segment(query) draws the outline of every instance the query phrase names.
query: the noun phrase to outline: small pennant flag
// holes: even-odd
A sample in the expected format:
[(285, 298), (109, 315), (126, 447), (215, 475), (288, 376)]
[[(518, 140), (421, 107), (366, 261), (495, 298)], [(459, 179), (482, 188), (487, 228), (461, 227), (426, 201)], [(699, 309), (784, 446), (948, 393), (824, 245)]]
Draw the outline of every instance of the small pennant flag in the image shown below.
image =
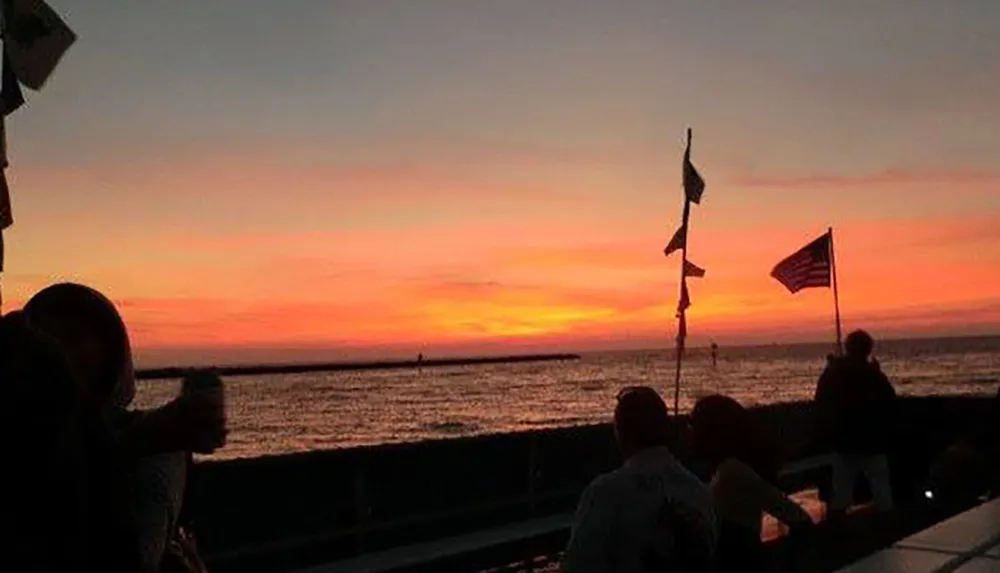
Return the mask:
[(686, 226), (682, 225), (675, 233), (664, 250), (665, 257), (671, 255), (672, 253), (685, 247), (686, 239)]
[(685, 280), (682, 284), (680, 299), (678, 303), (677, 314), (679, 317), (684, 315), (686, 309), (690, 307), (691, 305), (690, 299), (687, 286)]
[(4, 50), (9, 55), (11, 67), (16, 78), (26, 86), (34, 90), (39, 90), (49, 78), (60, 60), (76, 39), (76, 35), (63, 21), (54, 10), (42, 0), (3, 0), (5, 25)]
[(690, 157), (690, 143), (684, 155), (683, 176), (683, 182), (686, 198), (695, 204), (699, 204), (705, 187), (705, 182), (691, 162)]
[(684, 268), (684, 276), (689, 277), (700, 278), (705, 276), (705, 270), (699, 267), (693, 263), (689, 261), (685, 261)]
[(781, 261), (772, 269), (771, 276), (793, 293), (805, 288), (818, 287), (829, 287), (831, 283), (831, 259), (830, 255), (831, 241), (831, 236), (828, 232)]

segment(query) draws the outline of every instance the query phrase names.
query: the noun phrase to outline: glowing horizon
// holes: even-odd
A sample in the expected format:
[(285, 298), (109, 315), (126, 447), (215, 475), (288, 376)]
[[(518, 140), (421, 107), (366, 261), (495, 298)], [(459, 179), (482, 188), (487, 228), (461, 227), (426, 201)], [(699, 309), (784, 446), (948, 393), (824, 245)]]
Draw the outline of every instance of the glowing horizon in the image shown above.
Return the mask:
[[(703, 203), (692, 215), (689, 255), (708, 275), (691, 281), (691, 343), (832, 337), (831, 294), (822, 288), (791, 296), (767, 274), (775, 263), (834, 225), (844, 324), (894, 336), (1000, 332), (1000, 153), (999, 78), (986, 73), (1000, 45), (986, 23), (1000, 18), (1000, 7), (909, 6), (904, 23), (887, 7), (873, 8), (862, 26), (848, 9), (807, 2), (798, 10), (656, 4), (636, 0), (612, 9), (602, 3), (549, 0), (545, 3), (432, 0), (389, 7), (353, 1), (288, 8), (223, 2), (204, 8), (135, 7), (117, 0), (100, 0), (104, 10), (66, 12), (80, 39), (48, 86), (10, 120), (11, 180), (16, 225), (6, 233), (9, 269), (2, 278), (8, 308), (54, 280), (77, 280), (101, 289), (119, 303), (141, 352), (171, 347), (448, 348), (643, 346), (673, 339), (679, 257), (663, 258), (662, 248), (679, 221), (682, 136), (689, 124), (695, 132), (693, 159), (708, 183)], [(198, 16), (214, 23), (210, 32), (197, 26)], [(154, 55), (165, 60), (151, 67), (141, 57)]]

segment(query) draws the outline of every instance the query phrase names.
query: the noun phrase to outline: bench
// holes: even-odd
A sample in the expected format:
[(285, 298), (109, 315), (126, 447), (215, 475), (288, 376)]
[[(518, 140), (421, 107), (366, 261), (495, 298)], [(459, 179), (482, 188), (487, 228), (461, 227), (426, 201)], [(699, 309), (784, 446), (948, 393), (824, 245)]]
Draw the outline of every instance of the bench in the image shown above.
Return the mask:
[(883, 550), (842, 569), (837, 573), (874, 573), (878, 572), (895, 573), (1000, 573), (1000, 499), (994, 499), (900, 541), (890, 548)]

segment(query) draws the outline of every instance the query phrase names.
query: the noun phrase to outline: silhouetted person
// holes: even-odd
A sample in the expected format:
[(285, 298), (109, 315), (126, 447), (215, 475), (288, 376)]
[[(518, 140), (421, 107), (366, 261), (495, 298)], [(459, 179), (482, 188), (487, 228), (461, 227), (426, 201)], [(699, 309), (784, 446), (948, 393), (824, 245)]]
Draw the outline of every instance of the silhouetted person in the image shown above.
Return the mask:
[(114, 439), (114, 449), (119, 460), (121, 477), (129, 484), (129, 505), (143, 572), (156, 572), (168, 543), (175, 531), (186, 479), (187, 451), (209, 452), (224, 441), (225, 425), (219, 390), (202, 394), (185, 386), (183, 394), (166, 406), (149, 412), (131, 412), (126, 410), (135, 394), (134, 370), (128, 334), (123, 321), (111, 302), (97, 291), (81, 285), (65, 283), (48, 287), (31, 298), (25, 306), (25, 312), (34, 324), (58, 341), (89, 400), (98, 408)]
[(712, 367), (715, 368), (717, 367), (717, 358), (718, 346), (715, 342), (711, 342), (711, 353)]
[(0, 379), (4, 396), (0, 403), (0, 446), (5, 457), (0, 546), (4, 562), (19, 571), (40, 572), (85, 571), (89, 572), (132, 573), (138, 570), (138, 558), (124, 500), (119, 497), (123, 485), (116, 481), (110, 434), (96, 409), (81, 390), (66, 359), (50, 339), (31, 328), (23, 313), (17, 312), (0, 317)]
[(708, 489), (673, 457), (668, 449), (668, 422), (666, 405), (654, 389), (643, 387), (624, 389), (619, 395), (614, 417), (616, 436), (625, 461), (622, 467), (593, 481), (582, 495), (562, 569), (568, 573), (631, 573), (669, 571), (699, 572), (711, 570), (716, 538), (712, 501)]
[(764, 512), (771, 515), (795, 531), (813, 525), (809, 515), (775, 486), (781, 461), (776, 440), (766, 435), (752, 420), (748, 411), (737, 402), (727, 396), (715, 395), (700, 399), (691, 413), (690, 422), (692, 452), (698, 460), (707, 464), (707, 473), (720, 527), (715, 570), (721, 573), (736, 572), (754, 573), (768, 570), (761, 537), (761, 523)]
[(895, 390), (876, 362), (870, 357), (875, 343), (869, 334), (861, 330), (850, 333), (845, 342), (846, 355), (830, 361), (819, 380), (815, 397), (820, 437), (828, 443), (835, 454), (831, 498), (829, 504), (831, 512), (840, 512), (847, 509), (853, 501), (854, 488), (860, 474), (864, 474), (869, 482), (877, 510), (891, 510), (893, 500), (887, 454), (894, 417)]

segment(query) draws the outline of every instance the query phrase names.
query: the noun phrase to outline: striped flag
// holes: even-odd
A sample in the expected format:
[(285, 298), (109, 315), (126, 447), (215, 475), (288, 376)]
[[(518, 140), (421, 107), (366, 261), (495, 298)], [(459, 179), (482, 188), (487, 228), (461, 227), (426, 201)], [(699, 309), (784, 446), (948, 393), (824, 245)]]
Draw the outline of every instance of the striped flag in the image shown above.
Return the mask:
[(798, 251), (778, 263), (771, 272), (771, 276), (785, 286), (791, 293), (795, 293), (804, 288), (821, 287), (829, 287), (831, 283), (831, 233), (827, 232)]
[(686, 226), (682, 225), (675, 233), (664, 250), (665, 257), (671, 255), (672, 253), (685, 247), (686, 239)]
[(686, 260), (684, 263), (684, 274), (686, 277), (701, 278), (705, 276), (705, 270), (699, 267), (693, 263)]
[(691, 162), (690, 155), (690, 140), (688, 146), (685, 152), (683, 166), (683, 183), (686, 197), (688, 201), (699, 204), (705, 187), (705, 182)]

